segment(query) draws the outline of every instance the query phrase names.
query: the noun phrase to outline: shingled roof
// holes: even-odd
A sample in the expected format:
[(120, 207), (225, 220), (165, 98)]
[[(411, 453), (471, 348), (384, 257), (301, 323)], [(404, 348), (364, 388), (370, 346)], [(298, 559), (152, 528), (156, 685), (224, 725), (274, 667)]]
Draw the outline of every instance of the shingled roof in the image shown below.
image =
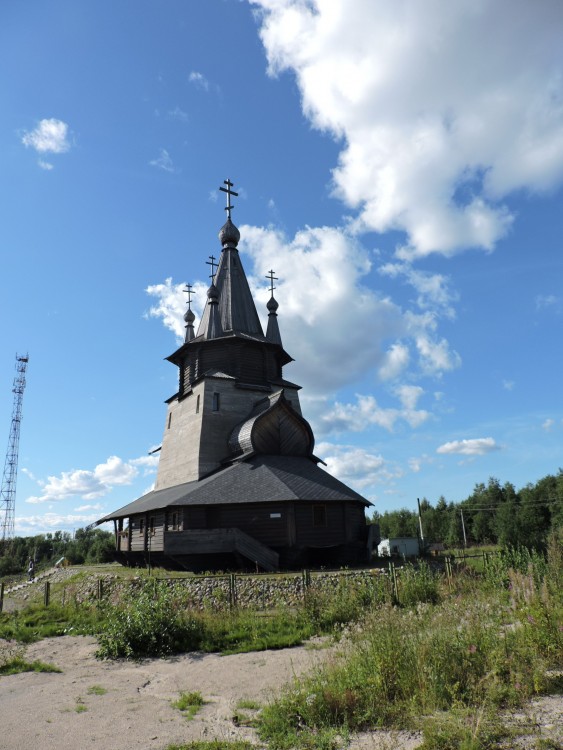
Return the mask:
[(325, 502), (342, 501), (360, 502), (367, 507), (373, 504), (319, 467), (310, 458), (287, 456), (256, 456), (248, 460), (232, 465), (202, 480), (183, 484), (157, 491), (150, 492), (133, 502), (99, 520), (98, 524), (115, 519), (122, 518), (171, 506), (200, 505), (218, 505), (260, 502), (311, 501)]

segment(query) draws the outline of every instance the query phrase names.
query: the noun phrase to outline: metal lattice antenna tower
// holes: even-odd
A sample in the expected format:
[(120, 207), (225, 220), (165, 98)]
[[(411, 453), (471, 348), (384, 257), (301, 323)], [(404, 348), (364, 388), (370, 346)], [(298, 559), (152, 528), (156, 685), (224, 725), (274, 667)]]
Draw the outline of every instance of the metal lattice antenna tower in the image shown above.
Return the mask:
[(16, 486), (17, 476), (20, 426), (22, 417), (22, 407), (23, 395), (26, 383), (26, 370), (29, 359), (27, 355), (21, 356), (16, 354), (16, 374), (13, 385), (14, 398), (10, 432), (0, 492), (0, 515), (0, 537), (0, 541), (3, 545), (14, 537), (14, 533)]

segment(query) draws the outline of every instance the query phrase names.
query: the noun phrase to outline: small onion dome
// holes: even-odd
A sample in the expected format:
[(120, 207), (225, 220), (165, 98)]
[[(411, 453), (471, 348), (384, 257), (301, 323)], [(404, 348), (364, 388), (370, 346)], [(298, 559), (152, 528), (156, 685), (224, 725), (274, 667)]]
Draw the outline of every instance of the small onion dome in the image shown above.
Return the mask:
[(226, 222), (221, 229), (218, 235), (222, 246), (228, 245), (232, 245), (237, 246), (240, 239), (240, 233), (237, 227), (233, 223), (229, 217)]
[(215, 302), (217, 302), (219, 297), (219, 293), (217, 287), (212, 283), (208, 290), (207, 295), (208, 298), (210, 303)]
[(270, 314), (271, 313), (276, 313), (276, 312), (279, 307), (279, 305), (272, 295), (267, 304), (267, 308)]
[(183, 318), (187, 325), (193, 325), (193, 324), (195, 320), (195, 315), (191, 309), (188, 309), (184, 315)]

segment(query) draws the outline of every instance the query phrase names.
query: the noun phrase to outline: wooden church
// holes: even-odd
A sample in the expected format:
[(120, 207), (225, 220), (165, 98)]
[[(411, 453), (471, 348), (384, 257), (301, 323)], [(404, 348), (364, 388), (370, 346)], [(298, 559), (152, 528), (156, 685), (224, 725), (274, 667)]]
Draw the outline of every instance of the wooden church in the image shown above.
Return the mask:
[(367, 559), (369, 543), (364, 509), (371, 503), (318, 466), (321, 461), (314, 454), (314, 434), (300, 411), (299, 386), (283, 378), (283, 367), (293, 361), (282, 345), (277, 314), (278, 305), (273, 295), (274, 272), (269, 274), (272, 295), (268, 303), (268, 324), (264, 334), (237, 247), (241, 235), (231, 219), (233, 184), (226, 179), (227, 221), (218, 233), (222, 250), (217, 264), (212, 262), (212, 281), (197, 333), (194, 329), (195, 316), (188, 301), (185, 342), (167, 359), (179, 368), (178, 391), (169, 398), (156, 483), (152, 491), (97, 522), (114, 521), (117, 556), (124, 564), (198, 570), (249, 568), (270, 571), (301, 566), (353, 564)]

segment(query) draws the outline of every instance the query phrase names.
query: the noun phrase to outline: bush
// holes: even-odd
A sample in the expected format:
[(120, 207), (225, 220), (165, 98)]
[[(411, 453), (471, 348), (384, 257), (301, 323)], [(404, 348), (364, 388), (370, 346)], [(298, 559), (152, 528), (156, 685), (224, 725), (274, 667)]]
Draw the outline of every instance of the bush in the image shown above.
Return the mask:
[(173, 653), (198, 649), (202, 639), (202, 629), (201, 620), (195, 617), (182, 607), (181, 601), (173, 595), (165, 583), (154, 581), (142, 582), (139, 592), (125, 604), (119, 607), (106, 606), (104, 610), (104, 626), (99, 638), (99, 647), (97, 655), (102, 658), (127, 658), (145, 656), (166, 656)]

